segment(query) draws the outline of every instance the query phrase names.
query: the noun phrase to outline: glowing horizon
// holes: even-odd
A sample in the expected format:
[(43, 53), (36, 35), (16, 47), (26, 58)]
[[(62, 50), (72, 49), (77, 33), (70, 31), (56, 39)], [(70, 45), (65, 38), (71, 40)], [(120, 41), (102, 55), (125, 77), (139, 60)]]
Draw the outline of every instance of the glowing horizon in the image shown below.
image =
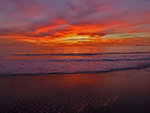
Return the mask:
[(1, 3), (0, 6), (1, 11), (0, 16), (0, 40), (4, 39), (7, 41), (11, 40), (16, 41), (20, 41), (26, 43), (26, 42), (41, 45), (59, 45), (64, 44), (69, 45), (101, 44), (99, 45), (108, 44), (141, 45), (150, 45), (150, 6), (149, 8), (150, 2), (147, 0), (127, 0), (123, 1), (117, 0), (110, 0), (112, 1), (106, 0), (75, 0), (77, 1), (69, 0), (32, 0), (28, 1), (24, 0), (0, 0)]

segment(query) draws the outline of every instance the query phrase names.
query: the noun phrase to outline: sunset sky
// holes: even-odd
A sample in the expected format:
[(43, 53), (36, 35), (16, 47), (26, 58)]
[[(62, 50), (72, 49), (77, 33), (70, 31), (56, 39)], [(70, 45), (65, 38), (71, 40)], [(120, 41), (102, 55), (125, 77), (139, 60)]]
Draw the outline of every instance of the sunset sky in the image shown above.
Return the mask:
[(9, 44), (13, 43), (14, 44), (22, 43), (26, 44), (28, 43), (32, 44), (45, 45), (58, 45), (65, 44), (69, 45), (76, 44), (101, 44), (99, 45), (108, 44), (143, 45), (150, 45), (150, 0), (0, 0), (0, 45)]

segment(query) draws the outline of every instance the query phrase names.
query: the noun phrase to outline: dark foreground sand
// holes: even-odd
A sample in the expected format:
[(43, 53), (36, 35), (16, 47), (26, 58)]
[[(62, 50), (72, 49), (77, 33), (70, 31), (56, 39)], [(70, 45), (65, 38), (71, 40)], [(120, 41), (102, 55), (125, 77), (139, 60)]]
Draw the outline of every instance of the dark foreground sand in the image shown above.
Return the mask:
[(150, 113), (150, 68), (144, 68), (146, 69), (139, 70), (121, 71), (108, 73), (92, 74), (74, 74), (58, 75), (36, 76), (18, 76), (0, 77), (0, 113)]

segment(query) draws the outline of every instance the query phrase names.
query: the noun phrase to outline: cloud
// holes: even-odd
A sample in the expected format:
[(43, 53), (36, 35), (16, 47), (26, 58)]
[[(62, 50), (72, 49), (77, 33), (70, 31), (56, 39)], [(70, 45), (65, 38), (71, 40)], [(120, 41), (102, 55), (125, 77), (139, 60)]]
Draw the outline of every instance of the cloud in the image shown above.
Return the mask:
[[(84, 36), (86, 35), (90, 37), (98, 37), (97, 40), (101, 39), (101, 37), (111, 39), (109, 38), (114, 38), (115, 34), (122, 33), (125, 35), (118, 35), (122, 38), (128, 39), (128, 37), (133, 38), (132, 35), (134, 33), (142, 33), (138, 36), (145, 37), (146, 33), (150, 31), (150, 6), (149, 8), (150, 2), (147, 0), (126, 0), (122, 1), (118, 0), (77, 0), (32, 0), (28, 1), (24, 0), (0, 0), (1, 4), (0, 5), (1, 14), (0, 12), (0, 37), (15, 37), (20, 38), (19, 40), (23, 39), (32, 40), (37, 40), (47, 41), (54, 44), (53, 40), (58, 38), (65, 38), (71, 35), (79, 35)], [(146, 38), (141, 38), (144, 40)]]

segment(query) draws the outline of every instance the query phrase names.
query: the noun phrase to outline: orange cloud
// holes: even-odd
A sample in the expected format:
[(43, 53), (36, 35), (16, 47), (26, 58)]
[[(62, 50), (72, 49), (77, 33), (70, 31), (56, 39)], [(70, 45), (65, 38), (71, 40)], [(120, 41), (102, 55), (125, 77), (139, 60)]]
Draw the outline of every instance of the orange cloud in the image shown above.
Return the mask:
[(60, 0), (56, 1), (46, 0), (31, 0), (27, 2), (24, 0), (14, 0), (14, 2), (6, 0), (1, 0), (2, 8), (1, 6), (0, 21), (0, 38), (8, 37), (17, 40), (32, 43), (44, 45), (58, 45), (65, 44), (69, 45), (74, 44), (106, 44), (110, 43), (115, 44), (128, 44), (128, 43), (132, 44), (141, 42), (140, 44), (147, 44), (147, 38), (150, 37), (150, 18), (149, 14), (150, 10), (148, 1), (137, 1), (135, 6), (135, 1), (127, 0), (123, 1), (117, 0), (112, 1), (100, 0), (92, 0), (94, 1), (88, 0), (84, 1), (80, 0), (66, 0), (64, 1)]

